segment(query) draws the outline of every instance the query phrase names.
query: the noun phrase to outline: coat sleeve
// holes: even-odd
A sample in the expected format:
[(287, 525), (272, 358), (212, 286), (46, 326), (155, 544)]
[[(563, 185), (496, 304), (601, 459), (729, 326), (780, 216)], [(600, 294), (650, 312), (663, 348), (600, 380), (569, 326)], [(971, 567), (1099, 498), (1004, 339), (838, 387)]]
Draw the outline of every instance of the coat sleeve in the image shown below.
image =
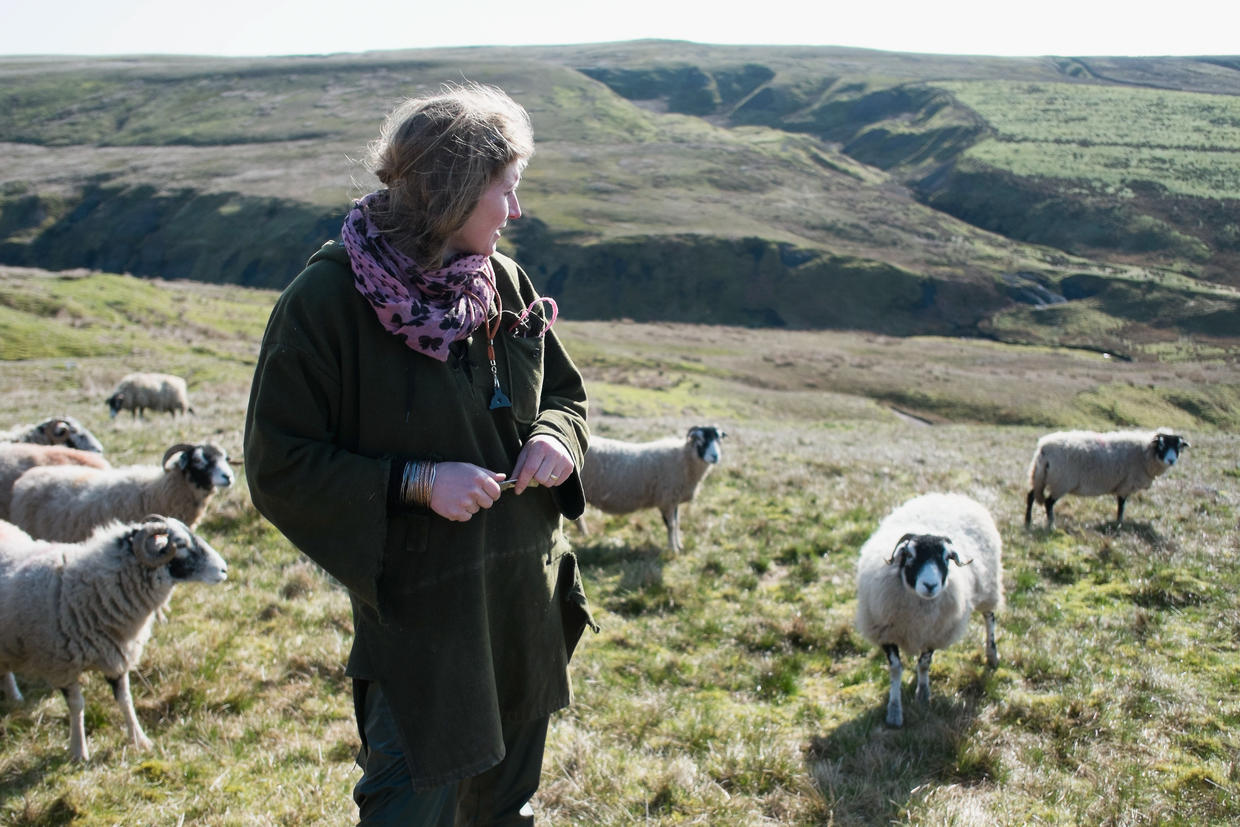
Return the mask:
[(391, 459), (384, 457), (367, 457), (341, 446), (337, 435), (342, 395), (339, 353), (348, 334), (335, 314), (312, 294), (314, 264), (285, 291), (273, 309), (260, 350), (250, 394), (244, 433), (245, 471), (254, 506), (298, 548), (349, 589), (360, 600), (378, 610), (377, 583), (390, 523), (387, 517), (387, 490)]

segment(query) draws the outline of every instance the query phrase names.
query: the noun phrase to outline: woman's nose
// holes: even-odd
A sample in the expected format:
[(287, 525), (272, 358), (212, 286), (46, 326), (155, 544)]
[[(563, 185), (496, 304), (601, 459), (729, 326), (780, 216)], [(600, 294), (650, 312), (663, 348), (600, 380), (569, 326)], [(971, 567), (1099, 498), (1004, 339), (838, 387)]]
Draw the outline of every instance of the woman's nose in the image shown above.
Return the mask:
[(509, 219), (515, 219), (520, 217), (522, 213), (518, 199), (515, 193), (509, 197), (509, 208), (508, 215)]

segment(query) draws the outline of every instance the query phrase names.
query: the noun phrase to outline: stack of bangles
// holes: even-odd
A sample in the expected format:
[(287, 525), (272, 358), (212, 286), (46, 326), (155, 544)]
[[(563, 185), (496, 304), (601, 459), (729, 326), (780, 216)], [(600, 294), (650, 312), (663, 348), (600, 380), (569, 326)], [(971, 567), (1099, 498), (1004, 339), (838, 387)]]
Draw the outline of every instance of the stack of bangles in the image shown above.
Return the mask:
[(436, 472), (436, 463), (429, 461), (411, 461), (406, 463), (401, 483), (400, 500), (407, 506), (429, 507), (431, 499), (431, 494)]

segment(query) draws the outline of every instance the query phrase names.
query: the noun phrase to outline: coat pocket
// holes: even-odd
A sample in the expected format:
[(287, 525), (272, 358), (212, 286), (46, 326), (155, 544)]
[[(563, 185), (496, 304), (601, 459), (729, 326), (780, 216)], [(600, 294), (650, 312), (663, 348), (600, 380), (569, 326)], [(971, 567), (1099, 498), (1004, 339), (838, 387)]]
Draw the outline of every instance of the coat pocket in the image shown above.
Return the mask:
[(559, 600), (566, 653), (566, 658), (570, 659), (587, 625), (593, 632), (598, 633), (600, 628), (592, 616), (575, 554), (568, 552), (560, 556), (556, 562), (558, 569), (555, 593)]
[(511, 400), (513, 416), (519, 423), (531, 424), (539, 413), (544, 375), (544, 339), (540, 337), (516, 337), (509, 335), (506, 340), (507, 391)]
[(397, 617), (408, 602), (411, 585), (416, 584), (425, 566), (424, 559), (427, 547), (430, 522), (430, 516), (411, 512), (393, 519), (376, 579), (376, 588), (379, 600), (378, 607), (382, 622), (389, 622)]

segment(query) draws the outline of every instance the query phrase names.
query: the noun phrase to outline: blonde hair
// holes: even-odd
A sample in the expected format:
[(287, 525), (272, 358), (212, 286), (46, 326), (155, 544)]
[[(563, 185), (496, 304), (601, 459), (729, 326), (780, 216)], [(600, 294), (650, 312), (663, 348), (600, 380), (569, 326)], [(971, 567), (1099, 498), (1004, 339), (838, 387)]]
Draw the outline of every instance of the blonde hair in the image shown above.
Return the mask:
[(523, 167), (535, 151), (532, 130), (528, 113), (498, 87), (472, 83), (461, 85), (444, 85), (438, 95), (406, 100), (387, 116), (377, 139), (370, 143), (366, 165), (387, 188), (387, 196), (372, 208), (372, 219), (392, 244), (426, 269), (440, 267), (449, 237), (462, 227), (488, 187), (514, 162)]

